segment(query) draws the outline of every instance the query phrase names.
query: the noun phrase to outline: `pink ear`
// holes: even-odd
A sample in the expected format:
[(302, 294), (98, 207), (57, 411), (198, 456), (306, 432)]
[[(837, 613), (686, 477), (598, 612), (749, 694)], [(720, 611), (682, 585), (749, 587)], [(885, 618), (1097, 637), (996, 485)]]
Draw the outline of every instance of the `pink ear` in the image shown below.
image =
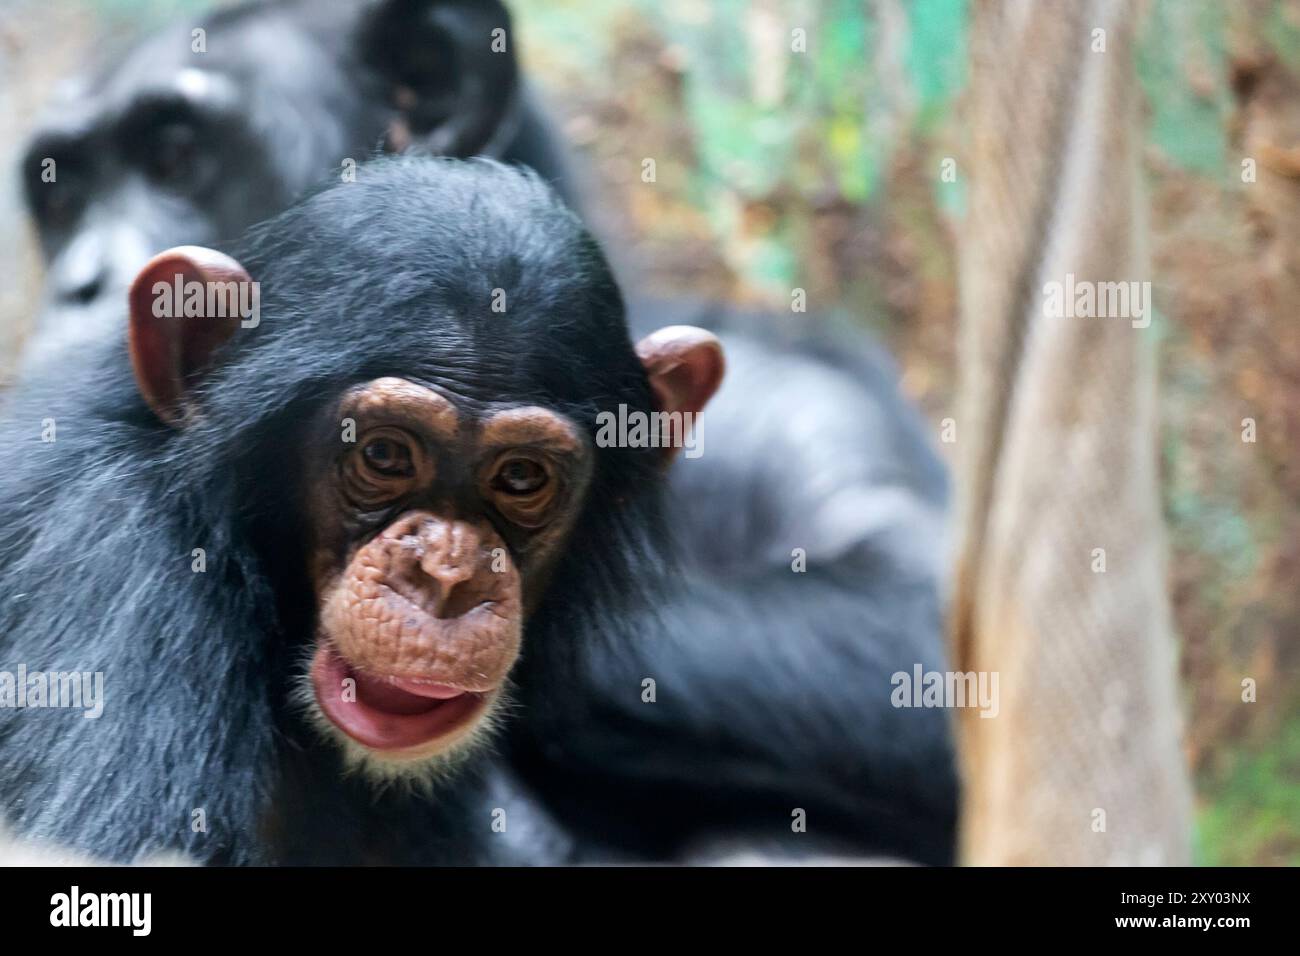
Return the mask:
[[(711, 333), (693, 326), (669, 326), (649, 334), (636, 345), (636, 351), (647, 373), (658, 411), (699, 414), (720, 385), (725, 371), (725, 361), (721, 342)], [(669, 445), (666, 450), (670, 459), (678, 449)]]
[(163, 251), (148, 262), (134, 280), (129, 293), (129, 351), (139, 391), (156, 415), (167, 424), (182, 425), (186, 416), (185, 397), (209, 366), (214, 352), (240, 326), (240, 285), (251, 282), (249, 275), (239, 263), (224, 254), (203, 247), (183, 246)]

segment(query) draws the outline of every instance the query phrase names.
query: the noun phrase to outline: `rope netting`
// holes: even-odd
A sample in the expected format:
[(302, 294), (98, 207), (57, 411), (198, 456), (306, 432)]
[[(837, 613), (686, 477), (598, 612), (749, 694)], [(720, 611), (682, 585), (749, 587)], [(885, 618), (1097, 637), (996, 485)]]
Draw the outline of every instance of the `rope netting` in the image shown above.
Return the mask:
[[(998, 673), (1001, 702), (995, 718), (963, 710), (958, 725), (965, 781), (961, 858), (971, 864), (1163, 864), (1189, 861), (1190, 789), (1180, 745), (1174, 639), (1165, 581), (1166, 556), (1158, 490), (1154, 364), (1149, 278), (1134, 37), (1137, 18), (1127, 2), (1018, 1), (977, 3), (972, 20), (968, 223), (961, 242), (961, 389), (957, 420), (959, 545), (952, 625), (955, 669)], [(1131, 297), (1119, 316), (1091, 315), (1081, 290), (1095, 288), (1094, 312), (1104, 312), (1123, 293)]]

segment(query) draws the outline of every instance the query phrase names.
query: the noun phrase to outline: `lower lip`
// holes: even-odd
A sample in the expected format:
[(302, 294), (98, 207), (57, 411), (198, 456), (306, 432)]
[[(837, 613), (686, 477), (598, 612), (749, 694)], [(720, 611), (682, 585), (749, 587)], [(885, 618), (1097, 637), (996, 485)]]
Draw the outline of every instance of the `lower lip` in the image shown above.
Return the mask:
[(413, 714), (391, 713), (369, 705), (360, 699), (345, 701), (342, 694), (344, 680), (354, 676), (351, 666), (330, 646), (324, 643), (316, 652), (310, 671), (317, 702), (325, 716), (345, 734), (372, 750), (396, 755), (403, 751), (436, 752), (434, 744), (444, 741), (471, 725), (486, 706), (489, 695), (459, 692), (447, 687), (400, 679), (393, 682), (400, 688), (431, 699), (430, 709)]

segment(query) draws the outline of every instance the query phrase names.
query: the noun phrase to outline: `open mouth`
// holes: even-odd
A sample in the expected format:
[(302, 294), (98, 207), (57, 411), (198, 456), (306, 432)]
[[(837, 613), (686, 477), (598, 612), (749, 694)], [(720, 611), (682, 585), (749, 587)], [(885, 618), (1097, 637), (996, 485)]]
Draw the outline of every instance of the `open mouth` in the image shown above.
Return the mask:
[[(440, 743), (446, 743), (473, 724), (486, 706), (491, 694), (464, 691), (448, 685), (412, 679), (371, 675), (357, 671), (326, 641), (316, 651), (310, 673), (316, 698), (325, 716), (351, 738), (371, 749), (391, 753), (414, 750), (416, 756), (438, 751)], [(345, 699), (343, 681), (349, 678), (355, 680), (355, 700)]]

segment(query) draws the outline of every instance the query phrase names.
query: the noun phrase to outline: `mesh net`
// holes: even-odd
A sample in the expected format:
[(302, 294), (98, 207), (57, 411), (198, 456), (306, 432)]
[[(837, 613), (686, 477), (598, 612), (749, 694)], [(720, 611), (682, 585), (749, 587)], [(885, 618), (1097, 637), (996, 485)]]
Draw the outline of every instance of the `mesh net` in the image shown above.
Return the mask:
[[(1134, 72), (1135, 10), (1126, 2), (1017, 2), (977, 4), (971, 34), (969, 218), (962, 242), (962, 382), (956, 422), (959, 546), (953, 608), (954, 667), (999, 674), (999, 711), (994, 718), (963, 709), (959, 722), (965, 790), (962, 830), (962, 859), (971, 864), (1168, 864), (1188, 862), (1190, 793), (1180, 740), (1173, 632), (1165, 582), (1166, 555), (1158, 492), (1153, 328), (1136, 308), (1148, 267), (1144, 195), (1140, 176), (1139, 89)], [(1064, 307), (1086, 284), (1136, 280), (1126, 314), (1114, 317), (1055, 317), (1048, 284), (1060, 282)]]

